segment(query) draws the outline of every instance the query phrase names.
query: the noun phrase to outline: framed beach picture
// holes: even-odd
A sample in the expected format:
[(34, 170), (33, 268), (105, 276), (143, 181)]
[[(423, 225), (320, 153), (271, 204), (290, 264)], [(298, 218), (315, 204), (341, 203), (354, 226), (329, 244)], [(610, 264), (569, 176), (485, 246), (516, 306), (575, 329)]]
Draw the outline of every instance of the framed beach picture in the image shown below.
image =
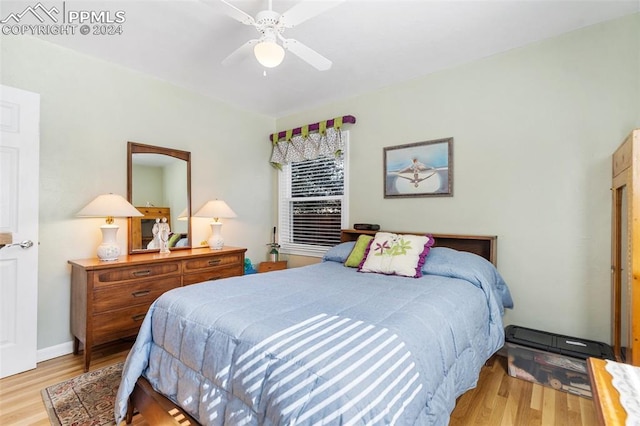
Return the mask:
[(407, 197), (453, 196), (453, 138), (445, 138), (436, 140), (414, 143), (383, 148), (384, 180), (384, 198)]

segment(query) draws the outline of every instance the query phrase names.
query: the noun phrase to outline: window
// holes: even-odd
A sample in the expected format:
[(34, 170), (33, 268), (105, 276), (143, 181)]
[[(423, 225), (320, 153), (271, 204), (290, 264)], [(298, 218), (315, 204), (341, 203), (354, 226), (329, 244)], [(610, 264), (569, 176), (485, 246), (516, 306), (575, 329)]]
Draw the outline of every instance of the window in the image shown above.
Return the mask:
[(345, 146), (340, 155), (324, 157), (286, 164), (279, 173), (279, 242), (283, 253), (321, 257), (329, 247), (340, 243), (340, 230), (348, 226), (347, 186), (348, 178), (348, 132), (343, 131), (341, 136)]

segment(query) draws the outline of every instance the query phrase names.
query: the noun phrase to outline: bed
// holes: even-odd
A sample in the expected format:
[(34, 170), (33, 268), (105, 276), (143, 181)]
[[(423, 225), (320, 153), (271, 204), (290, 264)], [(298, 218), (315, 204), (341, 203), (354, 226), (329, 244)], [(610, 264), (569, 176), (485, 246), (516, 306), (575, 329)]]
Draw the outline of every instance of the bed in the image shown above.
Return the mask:
[(232, 278), (183, 287), (165, 293), (152, 304), (125, 363), (115, 408), (116, 422), (130, 416), (134, 407), (151, 423), (160, 424), (157, 415), (172, 408), (191, 423), (247, 425), (340, 424), (349, 425), (392, 424), (447, 425), (457, 397), (476, 385), (481, 366), (504, 344), (503, 310), (513, 306), (507, 286), (489, 259), (495, 261), (495, 237), (434, 235), (414, 277), (360, 271), (376, 239), (369, 245), (358, 268), (344, 266), (360, 241), (358, 231), (343, 231), (343, 242), (329, 250), (321, 263), (287, 270)]

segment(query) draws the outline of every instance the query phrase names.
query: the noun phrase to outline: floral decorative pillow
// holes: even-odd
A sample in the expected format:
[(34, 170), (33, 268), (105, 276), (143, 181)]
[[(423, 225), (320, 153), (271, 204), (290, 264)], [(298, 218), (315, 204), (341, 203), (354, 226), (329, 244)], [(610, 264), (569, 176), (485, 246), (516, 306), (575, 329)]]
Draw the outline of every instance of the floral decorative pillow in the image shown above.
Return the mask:
[(417, 278), (422, 276), (422, 267), (428, 254), (430, 249), (434, 245), (434, 240), (431, 235), (421, 236), (416, 235), (396, 234), (382, 232), (378, 232), (370, 244), (361, 264), (360, 265), (358, 271), (398, 275)]

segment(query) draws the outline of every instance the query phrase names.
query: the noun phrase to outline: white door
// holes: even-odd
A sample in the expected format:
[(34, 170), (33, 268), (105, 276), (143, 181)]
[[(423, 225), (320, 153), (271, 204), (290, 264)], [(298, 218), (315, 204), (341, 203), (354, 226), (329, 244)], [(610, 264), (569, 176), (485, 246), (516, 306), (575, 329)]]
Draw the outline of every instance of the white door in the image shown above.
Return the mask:
[(37, 333), (38, 239), (38, 203), (40, 95), (5, 86), (0, 86), (0, 242), (4, 245), (0, 249), (0, 378), (36, 368)]

